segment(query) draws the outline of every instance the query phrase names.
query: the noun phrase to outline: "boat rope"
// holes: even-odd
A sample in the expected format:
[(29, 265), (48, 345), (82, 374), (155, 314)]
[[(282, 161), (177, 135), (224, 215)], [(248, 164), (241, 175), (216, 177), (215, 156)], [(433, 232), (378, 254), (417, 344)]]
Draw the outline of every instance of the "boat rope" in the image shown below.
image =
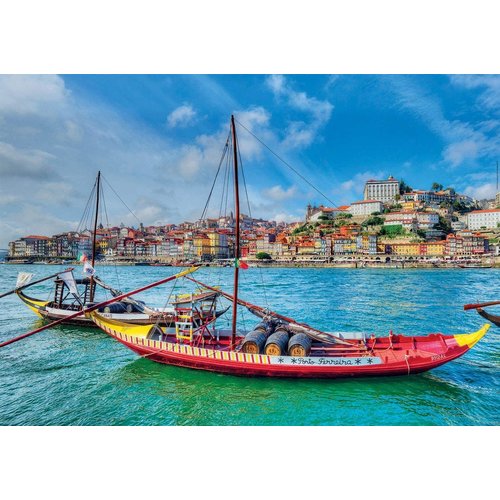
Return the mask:
[(298, 176), (311, 187), (326, 200), (335, 207), (338, 207), (331, 199), (322, 192), (312, 183), (293, 167), (281, 157), (276, 153), (252, 132), (240, 122), (236, 118), (235, 120), (236, 122), (257, 140), (261, 144), (268, 150), (278, 159)]
[(227, 152), (229, 148), (229, 142), (230, 134), (229, 134), (223, 149), (222, 153), (216, 173), (215, 177), (210, 190), (209, 195), (201, 215), (201, 221), (207, 213), (210, 200), (212, 196), (215, 185), (223, 162)]
[(141, 222), (135, 214), (128, 206), (118, 194), (104, 176), (101, 173), (101, 177), (106, 183), (117, 197), (121, 202), (127, 209), (133, 217), (137, 220), (140, 225), (141, 223)]
[(410, 367), (408, 359), (409, 359), (409, 355), (405, 354), (404, 356), (406, 364), (407, 364), (408, 374), (409, 376), (410, 374)]
[[(106, 200), (104, 196), (104, 192), (103, 183), (101, 183), (101, 197), (103, 208), (104, 213), (106, 221), (106, 226), (108, 230), (109, 231), (111, 227), (109, 220), (107, 208)], [(113, 265), (118, 286), (119, 290), (121, 288), (121, 284), (117, 267), (116, 261), (117, 260), (113, 259)]]
[[(240, 151), (238, 147), (238, 153), (240, 165), (240, 169), (242, 176), (245, 193), (250, 218), (253, 218), (248, 193), (246, 181), (242, 159)], [(266, 290), (267, 286), (265, 282), (262, 268), (259, 266), (257, 267), (259, 274), (261, 283), (264, 297), (264, 302), (269, 310), (269, 304)]]
[(90, 206), (95, 194), (97, 180), (96, 180), (90, 194), (85, 207), (81, 218), (76, 229), (77, 234), (78, 233), (84, 229), (84, 226), (86, 226), (88, 222), (89, 216)]

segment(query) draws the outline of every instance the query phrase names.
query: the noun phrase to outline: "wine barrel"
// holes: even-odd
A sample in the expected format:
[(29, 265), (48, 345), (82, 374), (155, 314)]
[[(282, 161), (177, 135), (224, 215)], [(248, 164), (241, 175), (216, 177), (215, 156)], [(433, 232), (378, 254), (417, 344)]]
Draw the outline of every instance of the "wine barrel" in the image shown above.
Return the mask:
[(278, 356), (283, 355), (286, 351), (289, 339), (289, 334), (287, 329), (283, 327), (278, 327), (274, 333), (268, 337), (265, 347), (265, 354), (272, 356)]
[(302, 333), (297, 334), (293, 335), (288, 343), (288, 355), (296, 357), (305, 357), (309, 355), (311, 350), (312, 341), (306, 334)]
[(122, 303), (118, 302), (111, 304), (103, 308), (102, 312), (107, 313), (123, 313), (127, 312), (126, 306)]
[(267, 335), (266, 331), (260, 328), (254, 330), (246, 335), (241, 347), (240, 351), (244, 353), (253, 354), (260, 354), (264, 345), (266, 341)]

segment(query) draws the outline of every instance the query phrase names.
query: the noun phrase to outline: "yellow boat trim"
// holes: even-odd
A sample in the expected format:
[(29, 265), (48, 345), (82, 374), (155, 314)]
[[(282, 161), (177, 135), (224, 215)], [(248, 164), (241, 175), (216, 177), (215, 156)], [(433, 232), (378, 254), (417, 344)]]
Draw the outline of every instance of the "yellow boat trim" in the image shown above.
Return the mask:
[(42, 301), (30, 298), (20, 292), (19, 292), (17, 293), (21, 300), (25, 303), (28, 308), (38, 316), (41, 318), (45, 318), (44, 317), (39, 311), (37, 307), (45, 307), (48, 303), (49, 305), (50, 301)]
[(103, 316), (93, 311), (90, 315), (100, 327), (102, 325), (108, 328), (123, 335), (128, 335), (141, 338), (145, 338), (154, 324), (138, 325), (134, 325), (103, 317)]
[(454, 335), (455, 340), (459, 346), (467, 346), (471, 348), (486, 334), (489, 329), (491, 325), (489, 324), (484, 324), (482, 328), (476, 332), (468, 334), (464, 334)]

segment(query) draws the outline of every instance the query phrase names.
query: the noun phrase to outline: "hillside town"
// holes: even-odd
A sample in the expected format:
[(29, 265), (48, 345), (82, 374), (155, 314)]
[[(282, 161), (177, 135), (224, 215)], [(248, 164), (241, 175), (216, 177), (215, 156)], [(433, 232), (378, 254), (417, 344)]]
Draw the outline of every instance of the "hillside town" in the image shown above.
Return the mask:
[[(349, 205), (334, 207), (307, 205), (303, 221), (288, 223), (264, 220), (241, 215), (241, 257), (247, 261), (269, 265), (304, 264), (337, 264), (361, 261), (366, 263), (413, 262), (428, 263), (462, 261), (478, 261), (499, 256), (500, 216), (500, 192), (491, 200), (476, 200), (436, 183), (428, 190), (414, 190), (402, 180), (391, 177), (384, 180), (369, 180), (365, 183), (363, 200), (354, 201)], [(102, 262), (177, 265), (198, 262), (225, 265), (233, 258), (234, 218), (232, 214), (223, 217), (156, 226), (127, 227), (123, 225), (105, 228), (101, 224), (96, 233), (96, 259)], [(92, 233), (89, 228), (79, 232), (67, 232), (51, 236), (29, 235), (9, 243), (7, 261), (12, 262), (45, 262), (49, 263), (70, 262), (92, 253)]]

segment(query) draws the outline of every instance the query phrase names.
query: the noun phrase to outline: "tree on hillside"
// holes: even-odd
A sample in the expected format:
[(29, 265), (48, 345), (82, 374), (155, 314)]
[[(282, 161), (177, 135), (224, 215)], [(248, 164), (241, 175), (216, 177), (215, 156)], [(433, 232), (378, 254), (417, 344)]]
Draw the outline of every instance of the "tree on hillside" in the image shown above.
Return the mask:
[(400, 181), (400, 194), (408, 193), (413, 191), (413, 188), (406, 184), (404, 180), (402, 178)]
[(256, 258), (260, 260), (272, 260), (272, 258), (270, 254), (266, 252), (259, 252), (256, 254)]
[(436, 192), (441, 190), (443, 189), (443, 185), (436, 182), (435, 181), (432, 185), (431, 189)]

